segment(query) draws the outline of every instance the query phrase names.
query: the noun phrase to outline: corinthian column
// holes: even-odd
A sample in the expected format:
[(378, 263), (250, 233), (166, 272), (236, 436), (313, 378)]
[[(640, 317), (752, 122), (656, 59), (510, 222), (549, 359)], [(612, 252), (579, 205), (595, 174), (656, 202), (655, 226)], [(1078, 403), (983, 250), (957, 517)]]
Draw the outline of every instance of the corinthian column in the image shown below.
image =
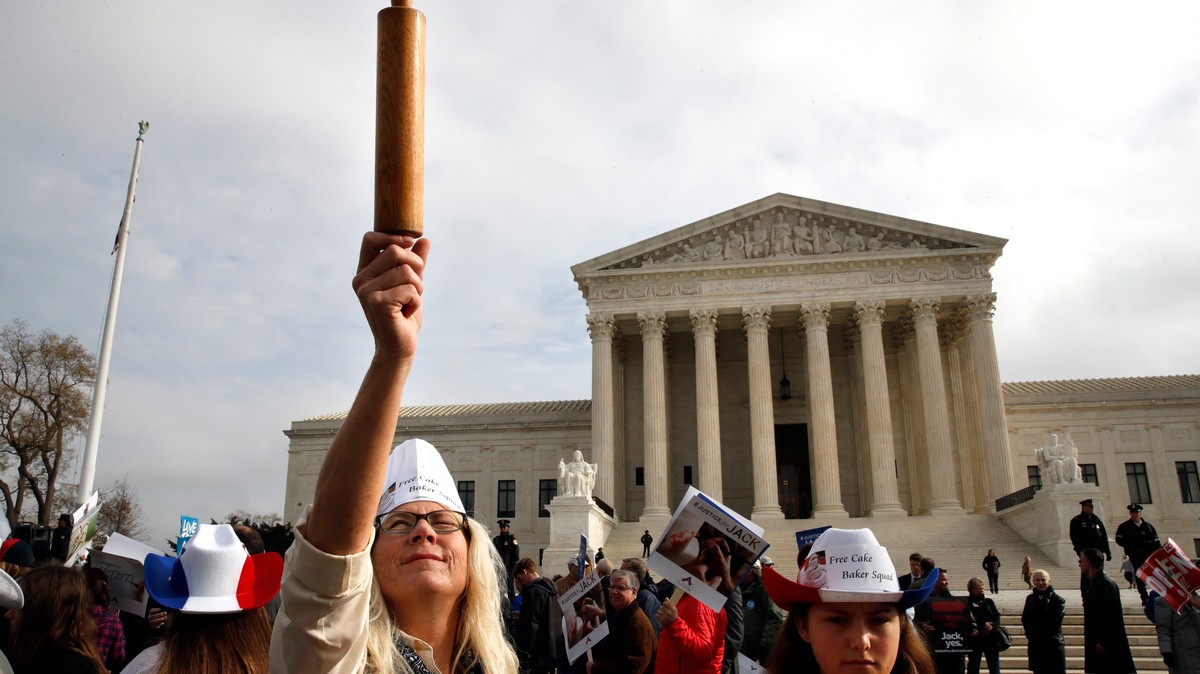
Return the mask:
[(723, 485), (721, 459), (718, 388), (715, 339), (718, 325), (717, 311), (713, 308), (689, 311), (695, 344), (696, 394), (698, 467), (698, 488), (718, 501), (722, 500)]
[(592, 391), (591, 440), (593, 461), (598, 465), (595, 495), (610, 505), (615, 505), (614, 492), (614, 477), (616, 473), (614, 463), (614, 399), (613, 374), (613, 337), (615, 329), (615, 321), (612, 314), (602, 313), (592, 313), (587, 316), (588, 331), (592, 341)]
[(642, 517), (670, 516), (672, 512), (667, 503), (668, 473), (665, 374), (663, 339), (666, 326), (666, 315), (661, 313), (638, 313), (637, 318), (641, 329), (643, 344), (643, 389), (644, 409), (643, 413), (646, 499)]
[(953, 454), (941, 355), (938, 339), (937, 314), (941, 304), (939, 298), (918, 298), (910, 301), (916, 335), (919, 374), (930, 474), (930, 510), (932, 514), (961, 512), (961, 506), (957, 498)]
[(778, 490), (774, 427), (768, 342), (771, 307), (756, 306), (743, 308), (743, 325), (747, 336), (749, 377), (750, 408), (751, 453), (754, 493), (754, 503), (751, 518), (755, 520), (766, 519), (783, 519), (783, 514), (778, 502)]
[(980, 427), (980, 443), (985, 458), (989, 502), (994, 510), (994, 499), (1009, 494), (1014, 490), (1006, 420), (992, 322), (995, 299), (994, 293), (964, 297), (964, 301), (968, 322), (968, 337), (971, 363), (974, 370), (974, 380)]
[(805, 329), (807, 347), (808, 401), (812, 440), (812, 474), (814, 478), (814, 516), (848, 516), (840, 500), (840, 483), (835, 416), (828, 338), (829, 304), (821, 303), (810, 303), (801, 306), (802, 321)]
[(886, 366), (882, 338), (882, 326), (885, 304), (882, 300), (870, 299), (856, 302), (854, 310), (860, 333), (862, 369), (873, 500), (870, 511), (872, 516), (881, 515), (901, 515), (906, 514), (899, 501)]

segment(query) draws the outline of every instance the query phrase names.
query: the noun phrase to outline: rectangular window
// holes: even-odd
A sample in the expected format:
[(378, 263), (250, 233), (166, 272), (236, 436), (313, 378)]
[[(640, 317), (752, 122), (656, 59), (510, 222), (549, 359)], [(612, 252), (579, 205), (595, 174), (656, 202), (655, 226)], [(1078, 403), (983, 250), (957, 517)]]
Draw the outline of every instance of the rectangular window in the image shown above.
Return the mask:
[(1043, 485), (1039, 466), (1035, 465), (1029, 465), (1027, 468), (1027, 473), (1028, 485), (1040, 489)]
[(1096, 464), (1080, 464), (1080, 467), (1083, 481), (1090, 483), (1098, 487), (1099, 484), (1097, 468)]
[(644, 486), (644, 467), (635, 467), (635, 486)]
[(683, 468), (683, 483), (689, 485), (693, 484), (693, 473), (692, 466), (686, 464)]
[(1126, 472), (1130, 501), (1132, 503), (1150, 504), (1152, 500), (1145, 463), (1126, 463)]
[(550, 517), (550, 512), (545, 508), (557, 494), (557, 479), (541, 479), (539, 482), (539, 517)]
[(497, 495), (498, 495), (497, 506), (497, 517), (506, 518), (510, 518), (515, 517), (516, 503), (516, 495), (515, 480), (498, 480)]
[(457, 487), (458, 493), (467, 514), (471, 517), (475, 517), (475, 481), (457, 481)]
[(1180, 488), (1182, 503), (1195, 503), (1200, 502), (1200, 478), (1197, 471), (1197, 462), (1193, 461), (1178, 461), (1176, 465)]

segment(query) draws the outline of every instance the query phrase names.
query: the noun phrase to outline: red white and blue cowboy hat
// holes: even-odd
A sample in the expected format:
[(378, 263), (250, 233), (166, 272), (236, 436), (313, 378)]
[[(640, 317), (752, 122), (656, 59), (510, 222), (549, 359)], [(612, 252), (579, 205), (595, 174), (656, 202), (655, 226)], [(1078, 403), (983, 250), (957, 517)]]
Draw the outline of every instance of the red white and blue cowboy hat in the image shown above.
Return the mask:
[(884, 602), (897, 604), (902, 610), (914, 606), (927, 598), (937, 581), (938, 571), (934, 570), (919, 589), (900, 590), (895, 568), (885, 548), (879, 544), (872, 531), (868, 529), (849, 530), (832, 528), (822, 533), (814, 543), (794, 582), (770, 568), (763, 569), (762, 577), (769, 596), (781, 609), (790, 610), (797, 604), (807, 603)]
[(283, 567), (282, 557), (273, 552), (250, 555), (230, 524), (202, 525), (177, 559), (151, 554), (144, 559), (145, 586), (154, 599), (165, 607), (187, 613), (231, 613), (260, 607), (270, 601), (279, 591)]

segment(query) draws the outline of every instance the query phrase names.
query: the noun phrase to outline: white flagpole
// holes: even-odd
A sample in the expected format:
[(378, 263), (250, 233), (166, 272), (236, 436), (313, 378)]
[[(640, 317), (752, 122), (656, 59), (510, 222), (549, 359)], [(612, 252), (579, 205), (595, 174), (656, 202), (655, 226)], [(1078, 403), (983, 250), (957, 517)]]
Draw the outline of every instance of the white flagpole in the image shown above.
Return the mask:
[(116, 258), (109, 299), (106, 311), (86, 443), (76, 502), (83, 505), (91, 495), (93, 486), (100, 431), (104, 409), (112, 342), (117, 314), (125, 258), (128, 247), (127, 242), (137, 180), (144, 134), (148, 129), (149, 123), (141, 120), (135, 146), (133, 163), (126, 201), (118, 232)]

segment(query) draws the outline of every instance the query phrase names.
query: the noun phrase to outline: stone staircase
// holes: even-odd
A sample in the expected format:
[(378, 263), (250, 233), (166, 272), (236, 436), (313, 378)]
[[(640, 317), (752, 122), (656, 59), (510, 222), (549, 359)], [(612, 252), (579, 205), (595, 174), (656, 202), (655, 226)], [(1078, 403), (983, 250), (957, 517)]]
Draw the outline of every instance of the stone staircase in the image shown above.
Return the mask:
[[(899, 574), (907, 573), (907, 558), (910, 553), (919, 552), (932, 558), (949, 572), (953, 594), (965, 596), (967, 581), (974, 576), (987, 581), (981, 562), (989, 548), (994, 548), (1001, 562), (999, 594), (989, 594), (1001, 610), (1003, 621), (1013, 638), (1013, 647), (1001, 654), (1001, 671), (1027, 671), (1025, 638), (1020, 624), (1020, 616), (1028, 590), (1020, 575), (1022, 558), (1029, 554), (1034, 569), (1043, 569), (1048, 572), (1057, 591), (1067, 602), (1067, 615), (1064, 625), (1067, 648), (1067, 672), (1083, 672), (1083, 630), (1078, 568), (1060, 567), (1000, 520), (990, 514), (956, 514), (952, 515), (900, 517), (784, 520), (764, 522), (764, 536), (771, 545), (766, 553), (784, 576), (795, 577), (798, 569), (795, 532), (827, 525), (843, 528), (870, 528), (887, 549)], [(1158, 652), (1154, 628), (1142, 613), (1138, 594), (1120, 576), (1119, 565), (1115, 562), (1107, 564), (1107, 570), (1121, 589), (1126, 624), (1138, 672), (1167, 671)], [(656, 540), (665, 526), (664, 520), (656, 523), (621, 522), (604, 544), (605, 555), (618, 565), (622, 557), (640, 556), (642, 546), (638, 539), (647, 527)]]
[[(1140, 612), (1132, 613), (1127, 610), (1124, 617), (1134, 662), (1138, 672), (1166, 672), (1167, 668), (1163, 662), (1158, 650), (1154, 626)], [(1069, 611), (1064, 621), (1064, 636), (1066, 643), (1066, 672), (1084, 672), (1083, 633), (1083, 618), (1081, 613)], [(1026, 640), (1020, 627), (1019, 612), (1010, 618), (1007, 614), (1002, 618), (1013, 638), (1013, 646), (1001, 654), (1000, 672), (1027, 671)]]

